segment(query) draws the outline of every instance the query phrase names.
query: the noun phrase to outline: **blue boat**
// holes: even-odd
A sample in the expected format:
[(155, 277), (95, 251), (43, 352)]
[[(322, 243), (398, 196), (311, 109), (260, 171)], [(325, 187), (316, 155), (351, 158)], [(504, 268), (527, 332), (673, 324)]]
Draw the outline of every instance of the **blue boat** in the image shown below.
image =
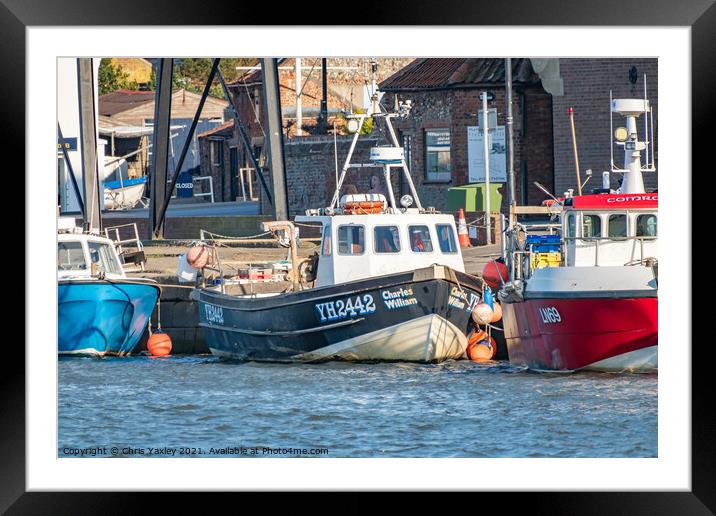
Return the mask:
[(160, 293), (160, 287), (152, 280), (141, 278), (128, 278), (123, 270), (112, 241), (107, 238), (89, 234), (69, 232), (58, 234), (58, 354), (99, 355), (127, 355), (132, 352), (143, 335)]

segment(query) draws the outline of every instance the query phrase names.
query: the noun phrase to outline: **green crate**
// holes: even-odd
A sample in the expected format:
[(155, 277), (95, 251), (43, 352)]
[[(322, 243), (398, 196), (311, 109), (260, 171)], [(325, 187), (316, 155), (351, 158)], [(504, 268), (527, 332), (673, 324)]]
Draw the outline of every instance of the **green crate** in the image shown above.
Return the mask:
[[(482, 184), (472, 184), (461, 186), (448, 188), (448, 211), (458, 211), (461, 207), (467, 212), (478, 212), (485, 211), (486, 197), (486, 186), (483, 182)], [(490, 208), (492, 212), (499, 212), (502, 200), (502, 194), (497, 190), (503, 186), (501, 183), (490, 183)]]

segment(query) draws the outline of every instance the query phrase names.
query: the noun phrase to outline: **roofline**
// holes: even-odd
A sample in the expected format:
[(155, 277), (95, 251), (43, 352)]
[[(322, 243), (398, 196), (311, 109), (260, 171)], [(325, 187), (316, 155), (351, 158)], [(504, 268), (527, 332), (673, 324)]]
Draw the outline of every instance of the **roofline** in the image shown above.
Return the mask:
[[(505, 87), (504, 81), (499, 83), (478, 83), (464, 84), (446, 85), (426, 87), (414, 87), (410, 88), (406, 87), (386, 87), (388, 88), (379, 87), (379, 91), (386, 93), (389, 92), (398, 92), (402, 91), (409, 92), (437, 91), (444, 90), (473, 89), (487, 88)], [(513, 81), (513, 88), (518, 89), (518, 88), (533, 87), (541, 89), (547, 93), (541, 85), (541, 82), (531, 83), (519, 82)]]

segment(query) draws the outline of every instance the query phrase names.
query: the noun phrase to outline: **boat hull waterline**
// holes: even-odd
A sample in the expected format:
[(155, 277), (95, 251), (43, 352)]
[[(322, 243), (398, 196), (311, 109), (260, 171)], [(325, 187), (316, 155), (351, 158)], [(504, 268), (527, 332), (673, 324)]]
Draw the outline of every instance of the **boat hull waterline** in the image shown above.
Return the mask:
[(480, 300), (481, 287), (477, 278), (442, 267), (435, 267), (436, 274), (432, 274), (433, 268), (379, 277), (326, 287), (262, 298), (239, 298), (204, 289), (195, 291), (195, 297), (198, 301), (200, 324), (212, 353), (221, 357), (243, 360), (287, 362), (308, 362), (332, 360), (437, 362), (465, 357), (471, 310)]
[(538, 371), (565, 371), (588, 370), (611, 372), (655, 372), (658, 368), (658, 299), (655, 295), (648, 297), (614, 298), (603, 297), (531, 299), (515, 303), (503, 303), (505, 335), (510, 362)]
[(121, 280), (101, 281), (60, 280), (58, 284), (58, 354), (63, 355), (94, 355), (98, 356), (113, 355), (120, 356), (130, 354), (141, 339), (158, 298), (160, 290), (157, 285), (133, 280), (129, 282)]

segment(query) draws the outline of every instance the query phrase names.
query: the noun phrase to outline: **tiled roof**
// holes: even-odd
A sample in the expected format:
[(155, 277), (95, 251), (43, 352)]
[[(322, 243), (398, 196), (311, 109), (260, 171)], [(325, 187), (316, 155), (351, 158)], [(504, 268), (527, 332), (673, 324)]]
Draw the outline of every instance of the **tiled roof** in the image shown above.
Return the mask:
[(146, 103), (153, 102), (155, 98), (155, 91), (118, 90), (101, 96), (98, 98), (99, 114), (105, 116), (111, 116), (129, 110)]
[[(392, 91), (461, 88), (484, 85), (504, 84), (505, 78), (505, 59), (501, 58), (418, 58), (379, 84), (380, 91)], [(539, 84), (539, 78), (532, 68), (529, 59), (523, 58), (512, 59), (513, 83), (532, 84)]]
[(204, 132), (197, 135), (197, 138), (201, 138), (209, 136), (225, 137), (229, 137), (233, 136), (234, 119), (231, 120), (215, 127), (214, 128)]
[[(262, 75), (261, 62), (259, 61), (256, 65), (260, 69), (249, 71), (234, 81), (226, 84), (227, 86), (248, 85), (262, 84)], [(294, 65), (296, 59), (279, 58), (277, 61), (277, 66), (282, 64), (287, 65)]]

